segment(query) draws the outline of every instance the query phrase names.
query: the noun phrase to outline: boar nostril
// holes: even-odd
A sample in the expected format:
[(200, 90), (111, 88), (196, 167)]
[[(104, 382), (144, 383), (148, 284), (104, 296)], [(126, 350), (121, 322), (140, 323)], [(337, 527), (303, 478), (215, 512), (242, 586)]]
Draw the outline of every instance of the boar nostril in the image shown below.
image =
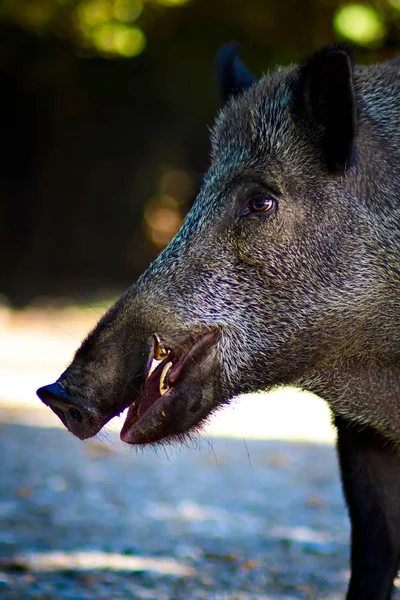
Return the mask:
[(79, 423), (82, 423), (83, 419), (83, 417), (81, 413), (78, 409), (74, 408), (68, 408), (68, 411), (73, 420)]

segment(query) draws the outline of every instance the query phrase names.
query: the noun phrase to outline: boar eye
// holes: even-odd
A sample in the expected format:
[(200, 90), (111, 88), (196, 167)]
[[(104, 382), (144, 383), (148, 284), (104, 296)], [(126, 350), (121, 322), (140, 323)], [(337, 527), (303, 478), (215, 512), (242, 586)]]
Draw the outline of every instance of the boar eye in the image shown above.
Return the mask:
[(246, 205), (241, 215), (246, 215), (252, 213), (262, 213), (271, 214), (275, 212), (277, 205), (276, 200), (270, 197), (266, 196), (254, 196), (248, 200)]

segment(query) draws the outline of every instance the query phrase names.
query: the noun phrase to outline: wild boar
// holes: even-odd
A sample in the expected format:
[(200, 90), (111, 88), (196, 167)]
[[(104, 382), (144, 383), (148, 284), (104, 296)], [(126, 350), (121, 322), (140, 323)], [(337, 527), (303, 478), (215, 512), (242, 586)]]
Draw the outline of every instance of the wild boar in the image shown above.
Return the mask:
[[(257, 82), (239, 59), (233, 45), (221, 50), (217, 65), (225, 102), (212, 131), (212, 162), (198, 196), (177, 235), (141, 277), (106, 314), (78, 350), (73, 361), (57, 382), (39, 389), (38, 395), (81, 440), (96, 434), (111, 417), (130, 407), (120, 438), (131, 445), (177, 440), (196, 431), (213, 411), (239, 394), (289, 385), (312, 391), (328, 401), (338, 431), (338, 449), (343, 485), (352, 524), (351, 575), (347, 600), (389, 600), (400, 555), (400, 61), (371, 66), (356, 66), (348, 49), (335, 45), (316, 52), (299, 65), (276, 69)], [(151, 370), (153, 357), (162, 361)]]

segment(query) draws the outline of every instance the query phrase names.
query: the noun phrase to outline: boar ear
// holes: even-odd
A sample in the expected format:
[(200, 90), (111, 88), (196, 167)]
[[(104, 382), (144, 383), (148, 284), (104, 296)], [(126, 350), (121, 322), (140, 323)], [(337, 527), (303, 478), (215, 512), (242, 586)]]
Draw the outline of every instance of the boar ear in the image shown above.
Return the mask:
[(234, 41), (222, 47), (218, 52), (215, 58), (215, 68), (220, 91), (223, 101), (226, 101), (230, 97), (238, 94), (252, 85), (255, 81), (255, 79), (238, 57), (238, 46)]
[(300, 68), (299, 86), (301, 111), (316, 129), (315, 134), (322, 151), (325, 155), (328, 167), (332, 171), (342, 171), (351, 164), (352, 155), (357, 122), (357, 108), (353, 83), (353, 72), (352, 57), (349, 50), (340, 46), (330, 46), (312, 55)]

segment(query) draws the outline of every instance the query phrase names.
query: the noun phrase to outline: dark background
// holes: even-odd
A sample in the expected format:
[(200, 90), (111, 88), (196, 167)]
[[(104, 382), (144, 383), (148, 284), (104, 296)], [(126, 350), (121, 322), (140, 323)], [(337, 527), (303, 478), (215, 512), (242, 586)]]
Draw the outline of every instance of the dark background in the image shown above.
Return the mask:
[(199, 181), (208, 164), (208, 133), (220, 104), (213, 74), (213, 58), (220, 45), (234, 39), (240, 43), (244, 60), (257, 77), (277, 64), (293, 63), (320, 46), (340, 39), (353, 46), (357, 60), (365, 63), (386, 60), (400, 51), (400, 0), (385, 0), (356, 4), (325, 0), (10, 0), (0, 6), (0, 293), (16, 307), (56, 297), (74, 301), (101, 296), (130, 285), (174, 234), (195, 195)]

